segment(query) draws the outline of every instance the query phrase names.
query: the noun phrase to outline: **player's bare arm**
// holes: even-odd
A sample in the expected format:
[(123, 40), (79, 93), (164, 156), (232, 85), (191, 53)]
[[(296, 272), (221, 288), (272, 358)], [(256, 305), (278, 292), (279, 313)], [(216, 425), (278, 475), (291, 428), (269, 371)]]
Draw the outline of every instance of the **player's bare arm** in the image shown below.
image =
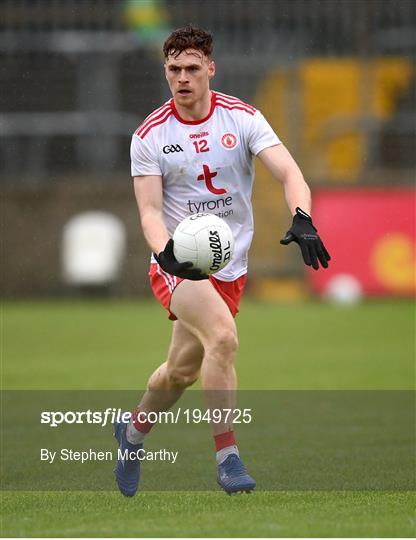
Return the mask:
[(282, 144), (263, 149), (258, 156), (274, 178), (280, 181), (284, 187), (286, 202), (293, 216), (292, 225), (280, 243), (286, 245), (295, 242), (299, 245), (305, 264), (318, 270), (320, 265), (324, 268), (328, 267), (330, 256), (319, 235), (310, 215), (311, 203), (311, 196), (310, 191), (297, 164), (287, 149)]
[(162, 209), (163, 203), (162, 176), (141, 176), (134, 178), (134, 189), (139, 212), (142, 230), (146, 241), (151, 249), (155, 253), (160, 253), (164, 248), (169, 239), (169, 235), (163, 219)]
[(285, 198), (292, 215), (296, 215), (296, 208), (299, 207), (309, 214), (311, 213), (311, 195), (309, 187), (305, 181), (302, 173), (296, 162), (287, 149), (283, 144), (281, 144), (264, 149), (257, 155), (273, 177), (282, 183), (284, 188)]

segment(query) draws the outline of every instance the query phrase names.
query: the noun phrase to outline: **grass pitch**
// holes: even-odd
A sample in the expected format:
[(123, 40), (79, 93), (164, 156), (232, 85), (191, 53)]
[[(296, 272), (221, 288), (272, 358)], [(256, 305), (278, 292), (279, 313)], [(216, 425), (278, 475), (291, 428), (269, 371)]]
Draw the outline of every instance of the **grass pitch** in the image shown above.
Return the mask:
[(408, 493), (358, 492), (260, 492), (245, 496), (228, 497), (221, 493), (208, 492), (202, 493), (140, 493), (133, 499), (125, 499), (115, 493), (79, 492), (71, 493), (25, 492), (17, 494), (7, 494), (3, 501), (4, 523), (3, 535), (8, 536), (59, 537), (63, 536), (78, 537), (265, 537), (401, 537), (414, 536), (414, 500)]
[[(248, 496), (228, 497), (221, 492), (145, 492), (129, 500), (114, 492), (3, 492), (2, 497), (2, 536), (135, 536), (251, 536), (406, 537), (415, 535), (414, 494), (409, 492), (330, 492), (326, 491), (256, 492)], [(348, 309), (314, 303), (298, 305), (275, 306), (244, 302), (238, 320), (240, 343), (237, 367), (241, 389), (412, 389), (414, 379), (414, 311), (410, 301), (368, 302)], [(109, 389), (142, 388), (150, 372), (164, 359), (170, 335), (170, 324), (161, 308), (153, 301), (143, 302), (89, 302), (5, 303), (3, 311), (3, 389)]]

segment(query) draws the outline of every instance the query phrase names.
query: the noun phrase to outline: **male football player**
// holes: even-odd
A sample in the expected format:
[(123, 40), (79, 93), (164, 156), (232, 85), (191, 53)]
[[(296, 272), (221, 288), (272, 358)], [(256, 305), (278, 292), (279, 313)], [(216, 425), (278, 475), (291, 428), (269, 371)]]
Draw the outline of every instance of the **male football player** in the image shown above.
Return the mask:
[[(281, 242), (286, 245), (293, 241), (299, 245), (305, 263), (316, 269), (321, 265), (326, 268), (330, 258), (312, 222), (310, 191), (296, 163), (260, 112), (237, 98), (210, 89), (210, 82), (216, 72), (212, 57), (213, 37), (204, 30), (188, 26), (174, 31), (163, 44), (165, 75), (173, 97), (147, 117), (134, 133), (131, 146), (131, 164), (135, 192), (144, 236), (153, 254), (149, 274), (154, 295), (166, 309), (173, 324), (172, 339), (166, 360), (150, 377), (146, 391), (129, 423), (115, 424), (115, 433), (120, 449), (135, 452), (142, 448), (143, 441), (153, 424), (146, 419), (146, 413), (167, 410), (178, 400), (182, 393), (200, 377), (210, 410), (233, 408), (237, 383), (234, 361), (238, 344), (235, 318), (246, 279), (248, 253), (253, 233), (251, 195), (254, 173), (254, 157), (258, 156), (272, 175), (282, 183), (287, 204), (293, 216), (293, 224)], [(224, 218), (231, 228), (235, 239), (235, 250), (231, 262), (221, 271), (208, 278), (190, 263), (180, 263), (174, 258), (172, 234), (180, 221), (191, 214), (207, 210)], [(231, 418), (212, 425), (218, 470), (217, 482), (228, 493), (253, 490), (256, 484), (241, 461)], [(136, 458), (117, 461), (115, 474), (120, 491), (127, 496), (135, 495), (139, 482), (139, 462)]]

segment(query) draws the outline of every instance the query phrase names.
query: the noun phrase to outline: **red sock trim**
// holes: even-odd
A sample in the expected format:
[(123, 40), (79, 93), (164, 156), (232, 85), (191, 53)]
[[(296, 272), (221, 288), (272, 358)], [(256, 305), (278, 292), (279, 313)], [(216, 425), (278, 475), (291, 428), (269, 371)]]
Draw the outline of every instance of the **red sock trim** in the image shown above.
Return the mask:
[(214, 434), (214, 438), (216, 449), (216, 451), (219, 451), (226, 447), (236, 445), (236, 441), (235, 436), (233, 431), (229, 431), (221, 434), (215, 435)]
[(137, 431), (144, 433), (148, 433), (151, 429), (153, 427), (154, 423), (147, 420), (146, 421), (142, 421), (139, 417), (140, 409), (138, 408), (132, 412), (132, 421), (133, 425)]

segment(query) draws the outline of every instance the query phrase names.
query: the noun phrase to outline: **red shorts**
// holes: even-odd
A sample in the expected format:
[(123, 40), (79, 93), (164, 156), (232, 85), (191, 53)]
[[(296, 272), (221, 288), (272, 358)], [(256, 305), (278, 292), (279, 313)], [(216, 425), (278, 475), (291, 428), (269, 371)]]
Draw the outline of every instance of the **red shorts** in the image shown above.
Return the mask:
[[(151, 288), (156, 298), (169, 313), (169, 320), (177, 320), (177, 317), (169, 310), (172, 294), (176, 287), (183, 279), (166, 273), (157, 263), (151, 263), (149, 272)], [(235, 280), (230, 282), (222, 281), (210, 275), (209, 280), (226, 303), (234, 318), (239, 310), (239, 303), (245, 287), (247, 276), (244, 274)]]

